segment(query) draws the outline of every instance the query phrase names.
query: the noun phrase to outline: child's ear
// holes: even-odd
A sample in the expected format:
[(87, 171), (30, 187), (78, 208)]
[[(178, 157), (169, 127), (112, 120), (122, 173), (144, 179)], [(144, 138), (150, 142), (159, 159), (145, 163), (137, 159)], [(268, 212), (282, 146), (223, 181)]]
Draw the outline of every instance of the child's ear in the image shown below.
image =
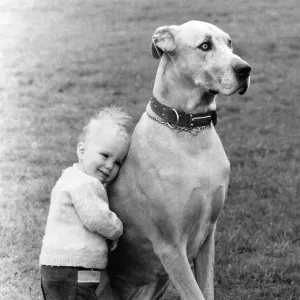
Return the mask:
[(83, 142), (79, 142), (81, 143), (78, 143), (77, 148), (77, 155), (79, 160), (83, 158), (83, 155), (85, 151), (85, 146)]

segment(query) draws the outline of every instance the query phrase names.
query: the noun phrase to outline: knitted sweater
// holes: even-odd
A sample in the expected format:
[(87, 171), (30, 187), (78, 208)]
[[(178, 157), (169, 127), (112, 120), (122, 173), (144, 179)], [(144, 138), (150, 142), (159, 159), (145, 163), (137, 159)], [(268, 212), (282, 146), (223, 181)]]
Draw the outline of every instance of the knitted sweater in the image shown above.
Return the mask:
[(63, 266), (72, 266), (90, 268), (105, 268), (107, 264), (107, 254), (108, 250), (107, 246), (106, 239), (116, 239), (120, 237), (123, 232), (123, 227), (121, 222), (115, 214), (109, 210), (108, 201), (106, 191), (102, 184), (95, 178), (88, 175), (79, 168), (78, 163), (64, 170), (61, 176), (52, 190), (50, 207), (40, 257), (40, 265)]

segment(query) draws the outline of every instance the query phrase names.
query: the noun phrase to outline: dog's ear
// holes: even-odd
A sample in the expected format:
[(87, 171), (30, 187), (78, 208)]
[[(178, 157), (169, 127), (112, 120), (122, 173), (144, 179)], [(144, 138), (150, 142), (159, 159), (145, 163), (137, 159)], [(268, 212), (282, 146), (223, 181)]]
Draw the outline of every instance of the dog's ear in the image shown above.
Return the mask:
[(176, 26), (172, 25), (173, 26), (163, 26), (156, 29), (153, 35), (152, 40), (151, 51), (152, 55), (155, 59), (159, 59), (162, 57), (163, 53), (168, 53), (169, 55), (173, 55), (176, 48), (176, 45), (174, 36), (176, 32)]

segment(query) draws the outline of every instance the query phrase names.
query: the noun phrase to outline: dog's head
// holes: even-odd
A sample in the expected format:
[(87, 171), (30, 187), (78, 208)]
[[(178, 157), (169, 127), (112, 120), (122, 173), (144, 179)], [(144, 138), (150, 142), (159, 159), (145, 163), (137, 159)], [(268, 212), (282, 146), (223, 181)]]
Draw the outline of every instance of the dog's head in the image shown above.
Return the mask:
[(191, 21), (179, 26), (172, 25), (160, 27), (153, 34), (151, 51), (154, 58), (159, 59), (165, 55), (170, 62), (174, 65), (173, 69), (178, 75), (183, 77), (188, 83), (202, 88), (210, 94), (214, 95), (220, 93), (224, 95), (230, 95), (234, 93), (244, 94), (248, 89), (250, 82), (250, 76), (251, 68), (248, 63), (233, 53), (232, 43), (229, 35), (214, 25), (205, 22), (195, 21)]

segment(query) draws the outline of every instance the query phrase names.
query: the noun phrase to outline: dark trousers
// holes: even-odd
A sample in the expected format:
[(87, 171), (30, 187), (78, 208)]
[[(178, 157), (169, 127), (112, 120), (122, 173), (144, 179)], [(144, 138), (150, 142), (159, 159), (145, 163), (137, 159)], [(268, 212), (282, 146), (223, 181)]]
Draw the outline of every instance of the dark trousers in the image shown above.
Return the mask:
[(43, 296), (44, 300), (110, 300), (114, 299), (113, 297), (109, 279), (106, 270), (101, 270), (100, 281), (88, 282), (83, 282), (79, 280), (79, 273), (90, 269), (71, 267), (65, 267), (47, 266), (41, 265), (41, 284)]

